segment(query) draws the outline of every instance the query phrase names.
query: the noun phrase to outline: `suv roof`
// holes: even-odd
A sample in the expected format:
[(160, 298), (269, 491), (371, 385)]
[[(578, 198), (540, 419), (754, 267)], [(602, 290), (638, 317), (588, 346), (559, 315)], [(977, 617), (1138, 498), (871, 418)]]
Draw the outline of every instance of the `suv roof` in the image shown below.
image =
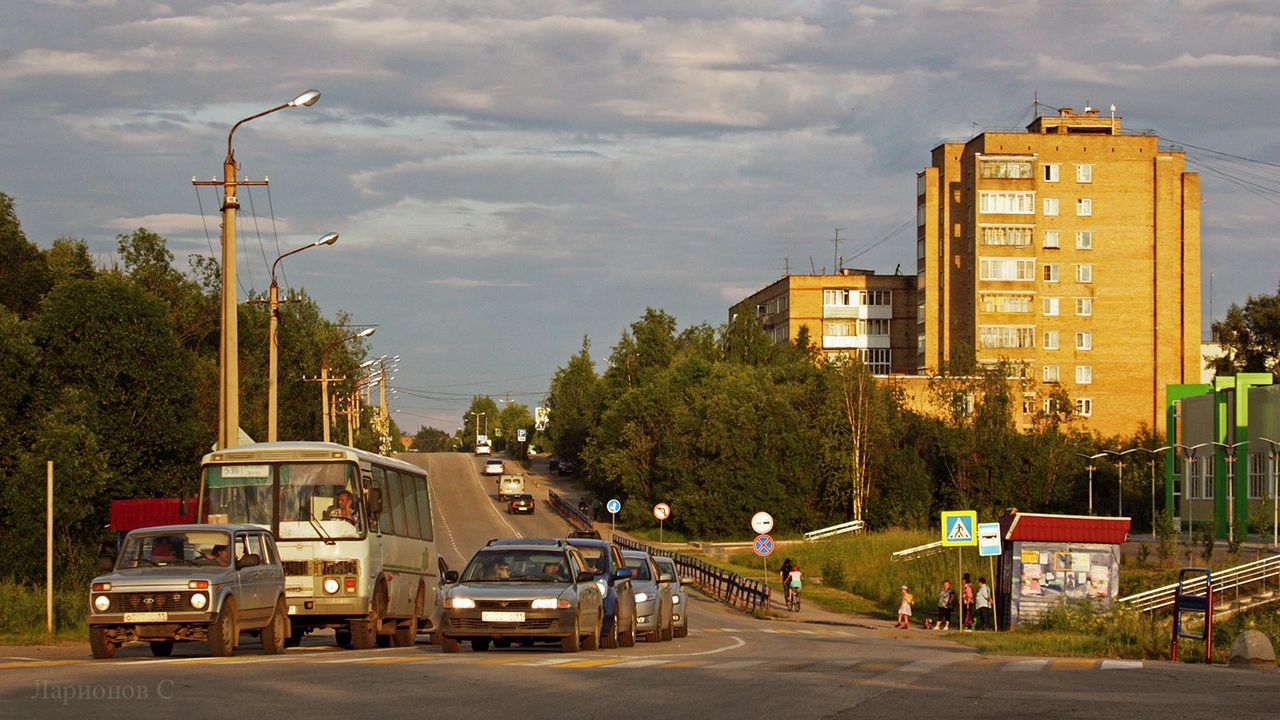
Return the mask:
[(565, 540), (557, 538), (495, 538), (486, 543), (486, 547), (503, 546), (558, 547), (564, 547), (568, 544)]

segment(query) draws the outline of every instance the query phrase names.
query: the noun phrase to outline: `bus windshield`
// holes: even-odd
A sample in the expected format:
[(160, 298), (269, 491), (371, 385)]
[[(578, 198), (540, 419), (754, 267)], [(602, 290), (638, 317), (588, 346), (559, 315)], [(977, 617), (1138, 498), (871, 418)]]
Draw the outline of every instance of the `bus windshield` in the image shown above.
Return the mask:
[(206, 523), (250, 523), (272, 528), (280, 539), (349, 539), (362, 537), (366, 526), (355, 464), (348, 462), (300, 462), (294, 463), (206, 465), (204, 473), (205, 495), (203, 499)]

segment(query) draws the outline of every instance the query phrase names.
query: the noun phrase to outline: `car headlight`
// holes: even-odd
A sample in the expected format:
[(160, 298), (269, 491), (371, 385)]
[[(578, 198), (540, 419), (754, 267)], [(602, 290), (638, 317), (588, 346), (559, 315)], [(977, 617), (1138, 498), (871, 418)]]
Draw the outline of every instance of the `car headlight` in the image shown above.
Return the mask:
[(677, 596), (673, 596), (673, 604), (679, 604), (680, 602), (680, 596), (676, 595)]
[(332, 595), (339, 593), (340, 588), (340, 582), (335, 578), (325, 578), (322, 584), (323, 591), (327, 594)]
[(206, 593), (194, 593), (190, 599), (191, 606), (197, 610), (202, 610), (208, 605), (208, 599)]
[(596, 584), (602, 596), (608, 595), (608, 586), (604, 579), (597, 579)]
[(94, 608), (100, 612), (104, 612), (108, 610), (110, 606), (110, 598), (106, 595), (99, 595), (94, 598), (93, 602)]
[(448, 598), (445, 602), (445, 607), (455, 609), (475, 609), (475, 602), (472, 598), (458, 597), (456, 598)]
[(635, 594), (635, 599), (636, 603), (648, 601), (650, 599), (649, 594), (644, 592), (640, 592)]

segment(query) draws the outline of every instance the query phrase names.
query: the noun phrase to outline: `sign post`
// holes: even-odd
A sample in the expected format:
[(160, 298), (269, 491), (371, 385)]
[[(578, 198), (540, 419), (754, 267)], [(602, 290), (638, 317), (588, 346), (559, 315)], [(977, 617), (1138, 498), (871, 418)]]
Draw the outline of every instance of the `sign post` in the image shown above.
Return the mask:
[(998, 606), (996, 602), (995, 588), (997, 584), (994, 574), (994, 557), (1000, 555), (1002, 551), (1000, 532), (1000, 525), (997, 521), (990, 523), (978, 523), (977, 528), (977, 536), (979, 555), (989, 557), (989, 582), (988, 587), (991, 594), (991, 606), (993, 622), (993, 630), (998, 631), (999, 627), (998, 616)]
[(754, 542), (754, 550), (762, 559), (763, 579), (767, 598), (768, 596), (768, 578), (767, 557), (774, 550), (774, 540), (767, 534), (774, 528), (774, 519), (769, 512), (760, 511), (754, 514), (751, 519), (751, 528), (758, 534)]
[[(941, 540), (943, 547), (957, 547), (957, 581), (962, 582), (963, 571), (962, 562), (962, 547), (977, 545), (975, 528), (976, 524), (976, 511), (942, 511), (941, 516)], [(963, 599), (961, 601), (960, 625), (963, 630), (965, 621)], [(963, 596), (963, 586), (961, 585), (961, 599)]]
[(663, 524), (666, 518), (670, 516), (671, 510), (670, 505), (664, 502), (658, 502), (653, 509), (653, 516), (660, 521), (660, 545), (663, 541)]
[(606, 509), (611, 515), (611, 535), (616, 533), (616, 514), (621, 510), (621, 502), (615, 498), (616, 499), (610, 499), (606, 504)]

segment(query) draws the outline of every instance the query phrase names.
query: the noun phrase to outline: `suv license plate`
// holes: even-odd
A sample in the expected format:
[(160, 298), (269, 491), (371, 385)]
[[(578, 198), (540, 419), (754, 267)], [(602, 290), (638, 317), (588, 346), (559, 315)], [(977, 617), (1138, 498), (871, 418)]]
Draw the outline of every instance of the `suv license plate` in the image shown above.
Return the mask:
[(125, 613), (123, 619), (124, 622), (146, 623), (151, 622), (166, 622), (168, 619), (168, 612), (143, 612), (141, 613)]
[(524, 622), (526, 613), (518, 612), (486, 611), (482, 613), (482, 620), (486, 622)]

